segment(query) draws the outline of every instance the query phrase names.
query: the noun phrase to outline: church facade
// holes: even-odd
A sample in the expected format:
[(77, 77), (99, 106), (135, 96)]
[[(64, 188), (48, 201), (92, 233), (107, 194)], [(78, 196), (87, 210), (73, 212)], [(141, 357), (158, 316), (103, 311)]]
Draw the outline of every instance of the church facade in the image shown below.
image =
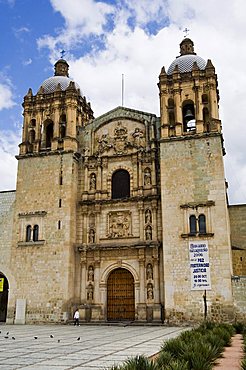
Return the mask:
[(0, 197), (7, 210), (0, 219), (2, 261), (0, 261), (0, 291), (1, 321), (18, 323), (43, 322), (66, 322), (71, 319), (75, 308), (79, 308), (81, 321), (90, 322), (120, 321), (139, 322), (162, 322), (201, 321), (205, 316), (215, 320), (235, 320), (236, 310), (233, 276), (240, 270), (243, 276), (245, 222), (240, 227), (241, 239), (233, 251), (231, 227), (237, 228), (234, 215), (240, 211), (245, 221), (245, 206), (229, 209), (227, 202), (223, 161), (224, 149), (218, 108), (219, 98), (216, 73), (213, 64), (196, 55), (192, 41), (187, 38), (180, 43), (180, 54), (166, 71), (163, 66), (159, 77), (160, 115), (119, 107), (95, 119), (90, 103), (81, 94), (78, 84), (69, 78), (67, 62), (62, 58), (55, 63), (55, 75), (44, 81), (35, 96), (30, 88), (23, 101), (24, 115), (22, 138), (19, 148), (16, 192), (3, 192)]

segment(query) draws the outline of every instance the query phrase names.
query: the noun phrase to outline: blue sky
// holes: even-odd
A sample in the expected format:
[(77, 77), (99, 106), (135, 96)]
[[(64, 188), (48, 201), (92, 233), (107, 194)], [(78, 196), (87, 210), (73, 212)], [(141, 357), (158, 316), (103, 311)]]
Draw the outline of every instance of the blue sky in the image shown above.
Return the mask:
[(0, 0), (0, 46), (1, 50), (0, 69), (0, 190), (15, 189), (17, 161), (14, 156), (18, 153), (22, 122), (22, 101), (30, 86), (35, 94), (42, 82), (53, 74), (53, 64), (59, 58), (61, 49), (66, 50), (66, 58), (70, 66), (70, 76), (78, 82), (84, 95), (89, 99), (96, 117), (121, 104), (121, 75), (125, 74), (125, 106), (154, 113), (159, 115), (158, 76), (163, 65), (167, 68), (179, 53), (179, 44), (184, 36), (183, 30), (186, 26), (190, 29), (189, 36), (194, 41), (196, 53), (205, 59), (211, 58), (218, 75), (221, 100), (220, 111), (227, 154), (225, 158), (226, 177), (229, 184), (229, 198), (231, 203), (246, 203), (246, 155), (245, 151), (246, 133), (244, 119), (246, 115), (246, 76), (244, 72), (246, 63), (245, 39), (246, 19), (246, 4), (244, 0), (218, 1), (210, 0), (131, 0), (106, 1), (84, 0)]

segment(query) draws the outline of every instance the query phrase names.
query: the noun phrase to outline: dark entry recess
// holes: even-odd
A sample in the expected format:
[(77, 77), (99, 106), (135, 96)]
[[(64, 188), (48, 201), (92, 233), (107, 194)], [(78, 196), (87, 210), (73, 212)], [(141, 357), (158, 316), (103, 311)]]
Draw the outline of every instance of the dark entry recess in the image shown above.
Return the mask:
[(7, 313), (8, 298), (8, 294), (9, 286), (7, 278), (0, 272), (0, 322), (4, 322), (6, 321)]
[(135, 308), (134, 285), (134, 279), (131, 273), (127, 270), (122, 268), (118, 268), (112, 272), (109, 276), (107, 286), (107, 321), (134, 321), (135, 317)]

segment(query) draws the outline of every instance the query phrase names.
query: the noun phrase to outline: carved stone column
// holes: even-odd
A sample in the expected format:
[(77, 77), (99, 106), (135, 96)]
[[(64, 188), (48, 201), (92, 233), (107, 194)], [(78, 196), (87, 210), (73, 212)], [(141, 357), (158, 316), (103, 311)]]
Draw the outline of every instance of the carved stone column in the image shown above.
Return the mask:
[(156, 247), (153, 251), (153, 270), (154, 288), (154, 303), (160, 303), (160, 293), (159, 288), (160, 290), (159, 277), (159, 258), (158, 247)]
[(139, 303), (145, 303), (146, 299), (145, 298), (145, 251), (144, 249), (140, 249), (138, 250), (139, 260), (139, 272), (140, 288), (140, 292), (139, 296), (140, 300)]
[(86, 265), (86, 251), (82, 251), (84, 252), (81, 252), (81, 257), (80, 261), (81, 269), (81, 289), (80, 294), (81, 298), (81, 302), (84, 303), (86, 302), (86, 284), (87, 280)]
[(143, 206), (143, 202), (141, 201), (138, 202), (139, 218), (139, 232), (140, 240), (144, 240), (144, 228), (143, 211), (144, 207)]
[(87, 217), (88, 211), (87, 206), (83, 206), (82, 212), (83, 220), (82, 238), (82, 242), (85, 244), (87, 244), (87, 239), (88, 229), (87, 224), (88, 226), (88, 215)]
[(97, 161), (97, 184), (96, 188), (97, 192), (97, 196), (96, 194), (97, 199), (100, 199), (100, 193), (98, 192), (101, 192), (102, 186), (102, 171), (101, 162), (101, 158), (98, 158)]
[[(101, 303), (100, 300), (99, 282), (100, 278), (100, 260), (96, 259), (94, 265), (94, 303), (97, 304)], [(97, 251), (98, 253), (100, 252), (98, 251)]]
[(152, 212), (152, 238), (153, 240), (157, 240), (157, 203), (155, 200), (151, 202)]

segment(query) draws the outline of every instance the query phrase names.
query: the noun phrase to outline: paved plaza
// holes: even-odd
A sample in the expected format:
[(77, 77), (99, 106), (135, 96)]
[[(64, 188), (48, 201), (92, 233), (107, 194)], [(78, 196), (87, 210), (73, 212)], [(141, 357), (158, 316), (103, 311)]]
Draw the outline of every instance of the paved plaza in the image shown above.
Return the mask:
[(92, 370), (109, 369), (112, 365), (122, 363), (129, 357), (137, 355), (143, 355), (150, 356), (158, 352), (163, 342), (178, 335), (187, 328), (159, 326), (129, 326), (125, 325), (109, 326), (83, 325), (76, 327), (69, 325), (0, 325), (0, 369), (9, 370), (17, 369), (38, 370), (56, 370), (75, 369)]

